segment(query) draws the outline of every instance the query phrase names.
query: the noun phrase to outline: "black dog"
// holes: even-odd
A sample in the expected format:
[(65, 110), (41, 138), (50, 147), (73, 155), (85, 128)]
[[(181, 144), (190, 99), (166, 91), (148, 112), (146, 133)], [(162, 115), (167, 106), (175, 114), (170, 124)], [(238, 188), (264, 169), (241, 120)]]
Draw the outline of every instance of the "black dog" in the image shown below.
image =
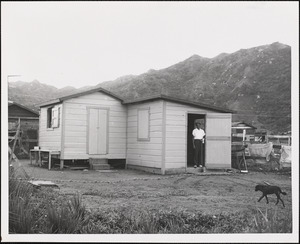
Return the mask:
[(277, 200), (276, 205), (278, 204), (279, 200), (281, 201), (284, 207), (285, 207), (284, 203), (280, 196), (280, 193), (284, 195), (287, 195), (287, 193), (281, 191), (280, 187), (276, 186), (266, 185), (256, 185), (255, 190), (256, 191), (260, 191), (264, 194), (259, 198), (258, 202), (264, 197), (266, 198), (267, 202), (268, 203), (269, 203), (267, 195), (271, 194), (275, 194), (277, 196)]

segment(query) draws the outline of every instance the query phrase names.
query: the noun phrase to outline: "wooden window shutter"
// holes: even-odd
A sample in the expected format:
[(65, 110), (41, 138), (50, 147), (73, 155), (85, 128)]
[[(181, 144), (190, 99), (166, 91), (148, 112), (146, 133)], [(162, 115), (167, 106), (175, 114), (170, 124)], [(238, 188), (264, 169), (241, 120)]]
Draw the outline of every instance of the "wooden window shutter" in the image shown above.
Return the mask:
[(52, 128), (54, 128), (58, 127), (58, 107), (54, 107), (52, 110)]

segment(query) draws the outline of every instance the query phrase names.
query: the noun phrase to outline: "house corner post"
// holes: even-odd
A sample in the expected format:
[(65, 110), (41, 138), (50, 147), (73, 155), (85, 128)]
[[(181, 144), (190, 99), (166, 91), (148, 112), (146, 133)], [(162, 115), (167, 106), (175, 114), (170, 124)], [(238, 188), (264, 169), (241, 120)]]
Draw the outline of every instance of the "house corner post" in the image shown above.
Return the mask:
[(163, 100), (162, 103), (162, 151), (161, 174), (164, 175), (165, 175), (165, 165), (166, 143), (166, 101)]

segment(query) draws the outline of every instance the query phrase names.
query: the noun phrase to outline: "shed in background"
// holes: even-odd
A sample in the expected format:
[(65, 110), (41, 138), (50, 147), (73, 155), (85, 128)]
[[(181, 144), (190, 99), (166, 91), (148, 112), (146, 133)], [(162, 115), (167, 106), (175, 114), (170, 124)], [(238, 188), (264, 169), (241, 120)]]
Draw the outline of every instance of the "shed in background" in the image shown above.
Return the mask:
[(252, 125), (248, 123), (242, 122), (238, 121), (240, 122), (232, 122), (231, 131), (232, 129), (232, 141), (235, 142), (241, 142), (243, 141), (250, 142), (255, 140), (255, 133), (257, 128)]
[[(39, 113), (25, 106), (20, 104), (13, 101), (8, 101), (8, 130), (9, 137), (14, 137), (20, 120), (20, 144), (16, 144), (15, 153), (18, 158), (29, 158), (29, 152), (33, 147), (38, 145), (39, 118)], [(11, 148), (13, 143), (11, 140), (10, 144)]]

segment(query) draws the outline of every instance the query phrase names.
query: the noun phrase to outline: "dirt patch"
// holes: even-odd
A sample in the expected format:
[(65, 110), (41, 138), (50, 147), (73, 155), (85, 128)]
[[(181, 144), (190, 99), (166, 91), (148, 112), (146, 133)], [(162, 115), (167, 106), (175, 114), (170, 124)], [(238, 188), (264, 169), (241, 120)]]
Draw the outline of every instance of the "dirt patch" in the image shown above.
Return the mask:
[(25, 171), (30, 178), (44, 180), (50, 180), (56, 183), (59, 187), (58, 194), (66, 196), (78, 193), (82, 195), (83, 202), (90, 211), (113, 209), (121, 209), (126, 212), (126, 209), (145, 210), (184, 210), (192, 212), (201, 212), (209, 214), (228, 213), (233, 213), (243, 211), (247, 211), (258, 207), (263, 209), (268, 208), (276, 208), (280, 211), (284, 211), (283, 207), (279, 204), (275, 207), (276, 199), (275, 195), (269, 197), (270, 203), (267, 205), (264, 199), (258, 203), (257, 201), (262, 193), (254, 191), (255, 185), (266, 181), (271, 184), (277, 185), (281, 187), (283, 191), (287, 192), (287, 196), (282, 196), (287, 208), (292, 209), (291, 186), (291, 179), (289, 175), (285, 175), (273, 173), (250, 172), (247, 174), (234, 173), (226, 175), (209, 175), (189, 174), (171, 175), (161, 176), (139, 171), (118, 169), (110, 172), (67, 170), (62, 171), (58, 170), (49, 170), (30, 165), (29, 161), (21, 160), (21, 166), (16, 170)]

